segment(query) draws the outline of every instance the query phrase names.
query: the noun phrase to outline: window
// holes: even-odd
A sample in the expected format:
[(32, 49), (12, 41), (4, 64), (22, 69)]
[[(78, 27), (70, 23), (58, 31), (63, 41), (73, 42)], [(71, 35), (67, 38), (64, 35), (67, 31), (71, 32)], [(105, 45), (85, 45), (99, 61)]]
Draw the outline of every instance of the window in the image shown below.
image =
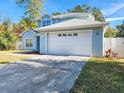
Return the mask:
[(53, 24), (61, 22), (61, 19), (53, 19)]
[(46, 21), (47, 25), (50, 25), (52, 23), (50, 22), (52, 21), (48, 20)]
[(58, 37), (62, 36), (60, 35), (62, 34), (58, 34)]
[(42, 21), (42, 26), (46, 26), (46, 21)]
[(77, 36), (79, 34), (75, 33), (74, 32), (73, 36)]
[(68, 34), (68, 36), (72, 36), (72, 34)]
[(69, 36), (78, 36), (78, 33), (74, 33), (70, 34), (72, 33), (66, 33), (68, 34), (65, 33), (63, 34), (58, 34), (58, 37), (62, 37), (63, 35), (63, 37), (67, 36), (71, 37)]
[(31, 39), (26, 39), (26, 47), (32, 47), (33, 45), (33, 40)]
[(41, 27), (41, 20), (38, 20), (37, 23), (38, 23), (38, 27)]
[(66, 36), (66, 34), (63, 34), (63, 36)]
[(42, 22), (42, 26), (47, 26), (51, 24), (51, 20), (43, 20)]

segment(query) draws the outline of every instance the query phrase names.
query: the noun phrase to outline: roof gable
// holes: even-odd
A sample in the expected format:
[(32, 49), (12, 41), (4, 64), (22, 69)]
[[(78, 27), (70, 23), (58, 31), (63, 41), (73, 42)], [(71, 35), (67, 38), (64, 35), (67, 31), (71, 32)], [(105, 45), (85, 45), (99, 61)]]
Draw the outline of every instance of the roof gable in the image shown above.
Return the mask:
[(30, 32), (34, 34), (38, 34), (39, 32), (32, 29), (29, 29), (29, 30), (22, 32), (21, 35), (22, 36), (26, 33)]

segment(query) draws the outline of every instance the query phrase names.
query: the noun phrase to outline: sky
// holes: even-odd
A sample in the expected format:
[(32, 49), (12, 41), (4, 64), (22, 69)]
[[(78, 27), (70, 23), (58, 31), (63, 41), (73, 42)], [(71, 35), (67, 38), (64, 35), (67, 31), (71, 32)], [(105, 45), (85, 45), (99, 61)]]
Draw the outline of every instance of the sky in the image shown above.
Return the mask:
[[(89, 4), (92, 8), (94, 6), (99, 8), (107, 18), (109, 16), (112, 14), (120, 8), (124, 6), (124, 0), (45, 0), (45, 2), (43, 6), (43, 13), (47, 13), (50, 14), (54, 12), (66, 12), (68, 8), (69, 9), (70, 9), (74, 7), (79, 4), (81, 5), (85, 3)], [(22, 15), (23, 17), (23, 11), (25, 10), (21, 8), (16, 5), (16, 0), (0, 0), (0, 14), (1, 18), (0, 18), (1, 20), (5, 18), (9, 18), (13, 21), (12, 22), (18, 23), (21, 18)], [(111, 18), (118, 17), (124, 17), (124, 9), (121, 10), (116, 14), (112, 16), (111, 17)], [(116, 25), (121, 23), (123, 21), (121, 20), (117, 21), (112, 21), (110, 22), (110, 26), (114, 27)]]

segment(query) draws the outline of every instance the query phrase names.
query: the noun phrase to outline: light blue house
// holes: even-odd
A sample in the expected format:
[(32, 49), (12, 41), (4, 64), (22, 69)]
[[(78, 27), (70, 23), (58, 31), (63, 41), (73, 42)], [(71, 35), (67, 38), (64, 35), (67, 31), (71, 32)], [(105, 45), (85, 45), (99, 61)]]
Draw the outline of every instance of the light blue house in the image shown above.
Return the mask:
[(75, 13), (67, 13), (69, 14), (64, 14), (55, 16), (51, 16), (45, 15), (39, 20), (38, 21), (38, 28), (34, 30), (31, 29), (22, 33), (22, 48), (25, 49), (39, 51), (40, 54), (45, 54), (64, 55), (72, 55), (91, 56), (100, 56), (100, 57), (104, 55), (104, 31), (105, 27), (109, 24), (106, 22), (96, 22), (91, 14)]

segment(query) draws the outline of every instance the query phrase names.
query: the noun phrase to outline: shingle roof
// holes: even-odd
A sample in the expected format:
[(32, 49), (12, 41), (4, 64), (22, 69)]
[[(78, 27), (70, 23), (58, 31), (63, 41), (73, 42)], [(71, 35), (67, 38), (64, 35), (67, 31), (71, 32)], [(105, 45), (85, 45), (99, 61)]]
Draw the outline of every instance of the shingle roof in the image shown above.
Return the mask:
[(35, 30), (34, 30), (30, 28), (30, 29), (27, 30), (22, 32), (20, 35), (21, 36), (28, 31), (31, 31), (37, 34), (40, 32)]
[(59, 30), (63, 30), (76, 29), (86, 28), (95, 27), (103, 27), (109, 24), (106, 22), (102, 22), (90, 21), (86, 20), (88, 21), (84, 20), (78, 19), (73, 19), (71, 20), (66, 21), (59, 23), (58, 23), (44, 27), (38, 28), (34, 30), (39, 31), (48, 31)]
[(87, 16), (91, 14), (83, 13), (64, 13), (66, 14), (56, 15), (54, 16), (53, 14), (52, 18), (54, 19), (59, 18), (63, 18), (74, 17), (78, 17)]

